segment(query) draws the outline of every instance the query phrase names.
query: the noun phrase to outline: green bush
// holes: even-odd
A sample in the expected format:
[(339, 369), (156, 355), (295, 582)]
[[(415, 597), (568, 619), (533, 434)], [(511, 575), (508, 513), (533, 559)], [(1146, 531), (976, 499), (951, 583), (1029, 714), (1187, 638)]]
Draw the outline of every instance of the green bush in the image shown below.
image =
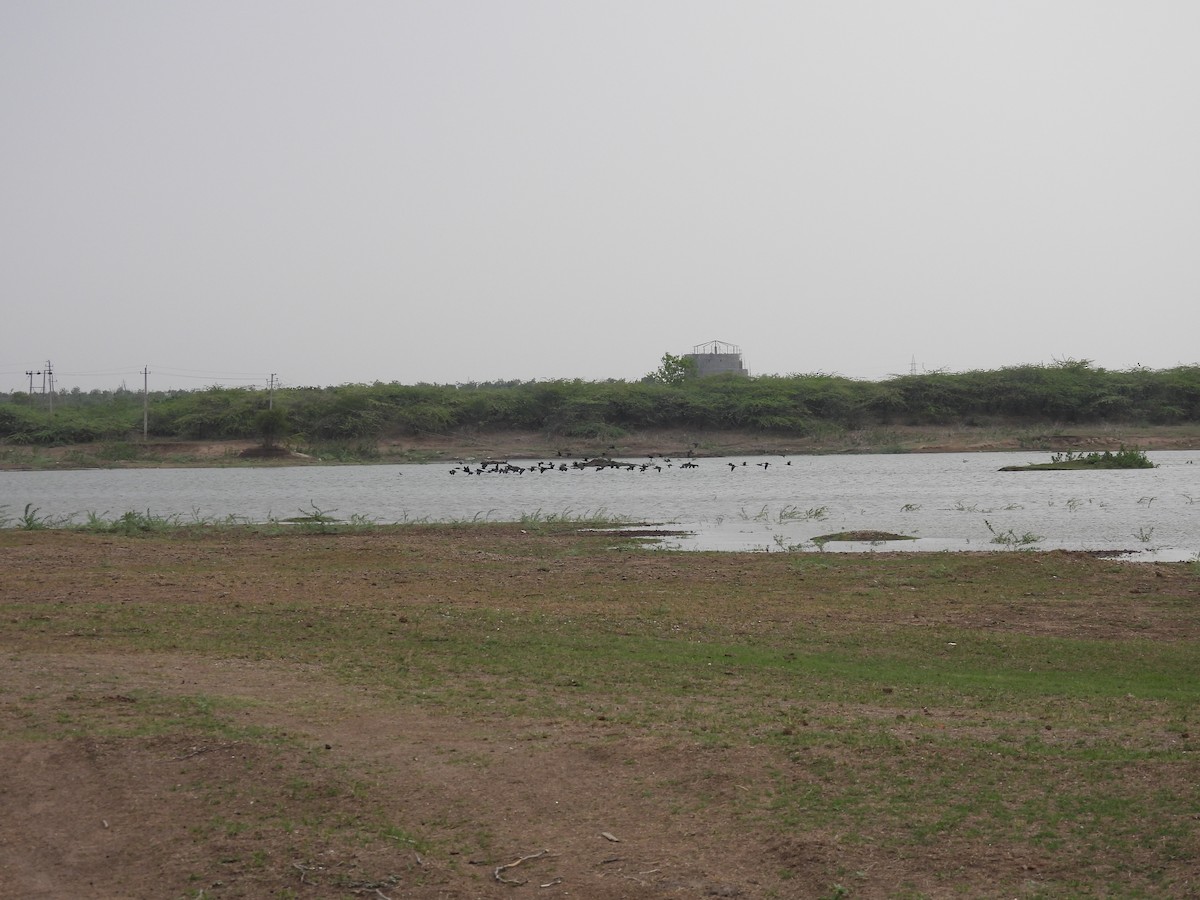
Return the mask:
[[(640, 428), (741, 429), (798, 435), (832, 429), (858, 429), (901, 423), (945, 425), (1004, 421), (1055, 428), (1060, 423), (1114, 422), (1177, 424), (1200, 420), (1200, 367), (1112, 372), (1092, 367), (1088, 361), (1069, 360), (1048, 365), (1013, 366), (997, 370), (896, 376), (876, 383), (821, 373), (782, 376), (685, 378), (673, 384), (658, 380), (585, 382), (581, 380), (515, 381), (445, 385), (358, 384), (276, 391), (276, 402), (287, 406), (289, 431), (309, 442), (371, 443), (388, 434), (447, 434), (456, 430), (497, 431), (516, 429), (584, 438), (614, 438)], [(62, 394), (54, 413), (22, 403), (0, 402), (0, 439), (11, 444), (53, 444), (122, 439), (141, 428), (142, 396), (129, 391), (71, 393)], [(199, 391), (150, 394), (149, 429), (157, 437), (208, 440), (258, 437), (263, 433), (258, 417), (266, 402), (266, 391), (217, 387)]]

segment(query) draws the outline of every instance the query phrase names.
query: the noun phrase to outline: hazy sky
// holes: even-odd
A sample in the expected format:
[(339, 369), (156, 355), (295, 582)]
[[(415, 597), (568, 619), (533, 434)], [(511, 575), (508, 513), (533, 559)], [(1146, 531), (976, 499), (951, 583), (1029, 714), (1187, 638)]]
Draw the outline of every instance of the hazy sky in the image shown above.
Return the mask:
[(1200, 361), (1200, 4), (1193, 0), (780, 0), (373, 2), (231, 0), (6, 0), (0, 7), (0, 392), (29, 386), (25, 372), (51, 360), (60, 387), (139, 387), (147, 365), (152, 389), (262, 383), (274, 372), (283, 385), (641, 377), (671, 353), (714, 339), (739, 345), (753, 374), (824, 371), (873, 380), (916, 369), (961, 371), (1084, 357), (1107, 369), (1166, 368)]

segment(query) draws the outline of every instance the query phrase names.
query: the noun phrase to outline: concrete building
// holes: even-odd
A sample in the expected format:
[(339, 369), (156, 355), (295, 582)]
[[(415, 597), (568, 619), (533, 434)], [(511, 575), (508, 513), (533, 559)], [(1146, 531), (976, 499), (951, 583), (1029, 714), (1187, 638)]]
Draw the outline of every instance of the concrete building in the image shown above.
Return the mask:
[(729, 374), (745, 377), (749, 377), (749, 372), (744, 366), (740, 349), (734, 345), (718, 341), (711, 341), (694, 346), (691, 354), (685, 354), (683, 358), (693, 360), (696, 365), (696, 374), (701, 377), (710, 375)]

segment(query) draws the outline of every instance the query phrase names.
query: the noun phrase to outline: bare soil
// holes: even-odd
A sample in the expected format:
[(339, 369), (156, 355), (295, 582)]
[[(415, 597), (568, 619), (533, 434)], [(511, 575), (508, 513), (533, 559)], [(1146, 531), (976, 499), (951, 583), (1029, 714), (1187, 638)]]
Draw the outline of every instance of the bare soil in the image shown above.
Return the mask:
[[(675, 739), (631, 732), (601, 715), (592, 726), (531, 718), (464, 718), (387, 701), (307, 663), (114, 650), (102, 621), (92, 633), (48, 627), (37, 637), (0, 633), (0, 747), (5, 763), (0, 789), (0, 897), (213, 898), (304, 897), (422, 898), (535, 897), (642, 898), (814, 896), (839, 852), (835, 847), (740, 832), (733, 812), (749, 782), (770, 778), (769, 754), (756, 748), (703, 749)], [(290, 602), (288, 558), (305, 555), (307, 540), (257, 543), (131, 541), (65, 533), (10, 534), (2, 550), (7, 577), (0, 587), (0, 615), (15, 627), (27, 602), (91, 603), (107, 599), (131, 608), (216, 601), (267, 608)], [(129, 722), (144, 718), (148, 695), (218, 700), (231, 724), (285, 736), (286, 745), (173, 727), (163, 734), (128, 734)], [(384, 595), (345, 587), (334, 569), (312, 587), (330, 603), (377, 603)], [(367, 534), (334, 542), (393, 556), (414, 539)], [(168, 574), (209, 562), (221, 554), (215, 586), (188, 583)], [(450, 577), (436, 579), (448, 605), (473, 605), (470, 586)], [(782, 895), (766, 889), (791, 865), (803, 871)], [(524, 542), (516, 531), (487, 538), (488, 553), (499, 558), (505, 541)], [(368, 839), (381, 821), (399, 824), (394, 840)]]
[[(803, 603), (772, 578), (796, 584), (785, 560), (762, 557), (764, 571), (741, 555), (674, 556), (585, 552), (522, 565), (533, 538), (514, 528), (275, 538), (131, 539), (67, 533), (8, 534), (0, 545), (6, 575), (0, 583), (0, 676), (0, 896), (17, 898), (302, 897), (416, 898), (559, 897), (597, 898), (1050, 896), (1037, 887), (1043, 876), (1096, 888), (1095, 861), (1027, 844), (980, 846), (965, 831), (948, 833), (912, 854), (867, 821), (852, 835), (798, 825), (791, 831), (757, 827), (746, 805), (769, 795), (781, 761), (764, 743), (706, 744), (597, 715), (591, 723), (527, 716), (462, 716), (355, 687), (304, 658), (303, 642), (321, 640), (321, 610), (395, 608), (397, 628), (407, 623), (406, 608), (488, 608), (515, 617), (536, 608), (557, 618), (580, 614), (592, 601), (572, 597), (572, 585), (670, 585), (675, 609), (734, 628), (744, 609), (701, 599), (722, 583), (760, 582), (755, 625), (806, 617), (828, 622), (819, 591)], [(899, 592), (882, 609), (862, 605), (844, 628), (920, 613), (923, 628), (938, 625), (1095, 640), (1195, 640), (1196, 578), (1178, 566), (1100, 567), (1060, 554), (1041, 558), (1074, 592), (1049, 605), (1026, 598), (997, 607), (988, 605), (985, 566), (971, 576), (973, 593), (946, 605)], [(294, 661), (136, 648), (139, 627), (122, 610), (188, 615), (203, 606), (203, 616), (286, 613), (301, 617)], [(199, 716), (221, 718), (224, 731), (191, 727), (176, 708), (147, 709), (154, 697), (177, 697)], [(1195, 765), (1157, 773), (1154, 789), (1194, 793)], [(493, 584), (455, 575), (454, 557), (499, 567)], [(1190, 845), (1171, 876), (1185, 895), (1197, 848)], [(84, 628), (68, 611), (97, 604), (112, 611)], [(612, 591), (613, 616), (636, 616), (639, 605)], [(813, 748), (835, 768), (854, 765), (831, 748)], [(849, 562), (846, 583), (855, 586), (873, 577)], [(954, 730), (958, 710), (924, 710)], [(1147, 741), (1178, 739), (1147, 721)], [(208, 568), (212, 576), (198, 581), (182, 573)], [(395, 823), (390, 837), (378, 838), (379, 822)]]
[[(8, 742), (0, 895), (10, 897), (375, 897), (452, 898), (511, 896), (515, 886), (498, 881), (496, 868), (545, 849), (545, 856), (501, 875), (526, 883), (519, 896), (557, 897), (762, 896), (756, 886), (772, 882), (795, 851), (786, 840), (765, 848), (753, 834), (740, 839), (718, 807), (715, 812), (672, 811), (694, 790), (732, 799), (742, 770), (762, 777), (767, 760), (753, 751), (704, 755), (650, 740), (610, 739), (604, 729), (531, 722), (469, 722), (408, 709), (402, 713), (286, 666), (163, 655), (128, 657), (84, 653), (33, 660), (8, 676), (15, 690), (37, 691), (48, 681), (72, 687), (60, 703), (87, 703), (116, 717), (140, 690), (237, 697), (253, 706), (244, 718), (287, 732), (303, 749), (273, 750), (254, 742), (182, 736)], [(392, 818), (406, 824), (394, 841), (355, 840), (356, 822)], [(813, 847), (813, 870), (799, 881), (816, 890), (836, 850)], [(463, 852), (440, 840), (433, 848), (403, 835), (410, 833), (445, 839), (458, 830), (469, 833)], [(268, 816), (294, 820), (289, 830), (263, 826), (255, 804), (269, 808)], [(121, 684), (121, 693), (104, 692), (112, 681)], [(297, 711), (303, 707), (323, 709), (320, 716)], [(479, 835), (495, 835), (481, 848)]]
[[(469, 459), (546, 459), (606, 456), (637, 458), (650, 456), (701, 457), (766, 454), (917, 452), (984, 452), (1023, 450), (1072, 451), (1117, 450), (1126, 447), (1148, 450), (1200, 450), (1200, 423), (1177, 426), (1108, 425), (902, 426), (880, 426), (857, 431), (834, 430), (802, 436), (765, 434), (745, 431), (649, 430), (634, 432), (609, 440), (570, 439), (538, 432), (486, 432), (396, 437), (378, 441), (371, 449), (382, 462), (412, 462)], [(232, 441), (172, 441), (132, 442), (136, 458), (108, 460), (96, 456), (96, 444), (11, 449), (0, 455), (0, 468), (104, 466), (122, 467), (253, 464), (262, 465), (321, 463), (321, 455), (311, 447), (262, 449), (256, 440)]]

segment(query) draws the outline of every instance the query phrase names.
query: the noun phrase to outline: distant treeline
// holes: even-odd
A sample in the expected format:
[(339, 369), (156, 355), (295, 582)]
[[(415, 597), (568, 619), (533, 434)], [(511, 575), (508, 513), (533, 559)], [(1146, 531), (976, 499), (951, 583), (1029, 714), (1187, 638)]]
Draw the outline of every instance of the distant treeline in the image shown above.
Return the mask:
[[(404, 435), (523, 430), (571, 438), (611, 438), (638, 429), (746, 430), (794, 435), (885, 425), (1087, 423), (1173, 424), (1200, 420), (1200, 365), (1159, 370), (1108, 371), (1074, 360), (1047, 365), (1026, 365), (986, 371), (905, 375), (873, 383), (820, 373), (782, 376), (685, 378), (675, 383), (652, 376), (637, 382), (567, 380), (446, 385), (382, 383), (276, 390), (271, 398), (276, 410), (273, 431), (303, 441), (371, 440)], [(214, 387), (205, 390), (151, 393), (144, 404), (143, 394), (126, 390), (58, 393), (51, 399), (39, 394), (0, 394), (0, 441), (11, 444), (56, 444), (128, 439), (141, 434), (145, 408), (150, 436), (159, 439), (252, 439), (262, 436), (268, 399), (266, 390)]]

